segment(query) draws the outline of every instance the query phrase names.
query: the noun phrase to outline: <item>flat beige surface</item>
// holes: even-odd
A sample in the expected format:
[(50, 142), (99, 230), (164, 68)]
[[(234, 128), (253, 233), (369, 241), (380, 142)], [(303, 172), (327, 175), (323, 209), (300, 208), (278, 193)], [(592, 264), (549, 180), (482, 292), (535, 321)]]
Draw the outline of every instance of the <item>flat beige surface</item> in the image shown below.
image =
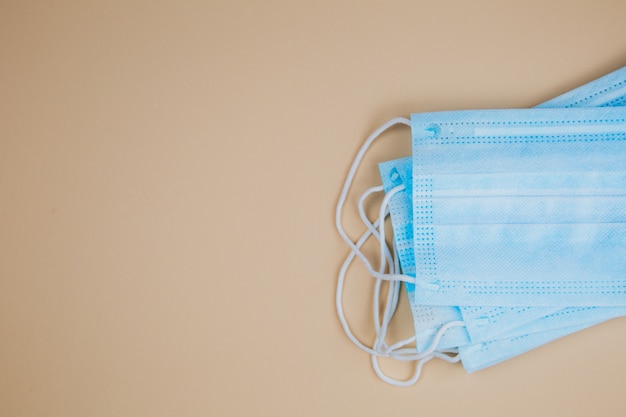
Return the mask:
[[(532, 106), (626, 64), (626, 1), (368, 1), (280, 2), (206, 1), (20, 2), (0, 1), (0, 416), (406, 416), (623, 416), (626, 320), (619, 319), (566, 338), (485, 371), (469, 375), (458, 365), (430, 362), (417, 386), (403, 389), (385, 385), (372, 373), (368, 356), (351, 345), (339, 326), (334, 305), (336, 275), (347, 250), (333, 227), (334, 206), (348, 166), (367, 133), (392, 116), (432, 110)], [(397, 129), (371, 153), (361, 170), (344, 219), (355, 237), (361, 230), (353, 219), (356, 194), (378, 181), (375, 162), (409, 153), (409, 130)], [(345, 305), (356, 333), (370, 341), (371, 281), (356, 267), (351, 270)], [(403, 302), (392, 337), (410, 333), (412, 320)], [(407, 376), (408, 368), (387, 367), (396, 376)]]

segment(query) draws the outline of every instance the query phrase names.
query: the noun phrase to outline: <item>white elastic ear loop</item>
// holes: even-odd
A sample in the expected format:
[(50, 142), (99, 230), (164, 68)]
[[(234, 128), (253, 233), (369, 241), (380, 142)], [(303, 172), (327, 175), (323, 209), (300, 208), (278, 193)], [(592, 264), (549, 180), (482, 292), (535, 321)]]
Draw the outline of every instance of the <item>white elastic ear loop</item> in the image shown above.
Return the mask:
[[(369, 188), (359, 199), (358, 206), (359, 215), (363, 223), (372, 233), (373, 237), (379, 241), (380, 260), (379, 273), (384, 274), (386, 266), (385, 259), (389, 264), (389, 274), (395, 274), (400, 270), (393, 267), (398, 264), (397, 260), (394, 262), (389, 248), (384, 237), (384, 221), (379, 221), (379, 226), (383, 228), (383, 237), (381, 238), (380, 233), (377, 229), (370, 221), (365, 213), (364, 206), (364, 202), (367, 197), (375, 192), (380, 192), (385, 189), (381, 186)], [(397, 281), (390, 281), (389, 288), (384, 317), (394, 314), (397, 305), (400, 286)], [(381, 334), (381, 323), (379, 315), (379, 297), (381, 280), (377, 280), (374, 295), (374, 309), (373, 307), (375, 330), (377, 335)], [(391, 198), (398, 192), (403, 190), (405, 186), (400, 186), (391, 190), (383, 199), (379, 213), (378, 220), (386, 218), (388, 211), (388, 204)], [(378, 337), (376, 338), (381, 341), (383, 347), (387, 347), (384, 341), (388, 319), (386, 325), (383, 319), (382, 339)], [(378, 349), (375, 343), (372, 348)]]
[[(349, 253), (341, 267), (338, 277), (336, 293), (336, 307), (339, 319), (344, 331), (350, 340), (360, 349), (370, 354), (377, 354), (379, 353), (367, 346), (362, 342), (353, 334), (347, 321), (343, 309), (343, 304), (342, 299), (346, 273), (350, 265), (357, 256), (357, 251), (360, 251), (360, 247), (367, 241), (372, 234), (371, 230), (366, 230), (361, 236), (355, 244), (355, 249)], [(378, 224), (379, 220), (375, 221), (374, 225)]]
[[(460, 361), (460, 357), (458, 354), (455, 356), (449, 356), (442, 352), (433, 352), (431, 355), (421, 360), (417, 361), (415, 370), (413, 376), (407, 380), (399, 380), (388, 376), (382, 372), (379, 365), (377, 356), (371, 354), (371, 359), (373, 368), (378, 377), (385, 382), (394, 386), (405, 387), (413, 385), (418, 381), (421, 376), (422, 368), (424, 364), (435, 358), (439, 358), (445, 360), (446, 362), (453, 363)], [(458, 349), (457, 351), (451, 353), (458, 353)]]
[[(378, 230), (369, 219), (366, 214), (364, 208), (364, 203), (367, 198), (372, 194), (385, 191), (383, 186), (375, 186), (368, 189), (363, 193), (359, 199), (357, 208), (362, 222), (366, 227), (366, 228), (372, 232), (373, 237), (380, 241), (378, 234)], [(380, 244), (381, 251), (381, 255), (383, 252), (388, 262), (391, 263), (393, 258), (391, 252), (390, 248), (385, 244)], [(387, 217), (385, 212), (379, 214), (379, 219)], [(383, 272), (382, 269), (380, 266), (379, 271)], [(394, 273), (391, 270), (390, 273)]]
[[(436, 356), (449, 362), (457, 362), (461, 357), (451, 357), (442, 353), (437, 353), (436, 349), (445, 332), (452, 327), (464, 326), (463, 321), (455, 321), (447, 323), (440, 328), (428, 349), (420, 353), (414, 348), (401, 348), (414, 342), (417, 337), (413, 336), (387, 347), (385, 339), (389, 324), (396, 310), (400, 283), (391, 281), (389, 291), (381, 325), (377, 329), (376, 340), (373, 347), (379, 354), (371, 354), (372, 365), (376, 374), (385, 382), (398, 386), (407, 386), (416, 383), (420, 378), (423, 365)], [(389, 356), (400, 361), (417, 361), (415, 371), (412, 377), (405, 381), (392, 378), (384, 374), (379, 365), (378, 356)], [(386, 256), (382, 253), (386, 247), (384, 220), (388, 211), (388, 205), (394, 195), (404, 190), (404, 186), (400, 185), (389, 191), (383, 200), (379, 212), (378, 233), (376, 237), (380, 244), (380, 272), (384, 273)], [(381, 279), (377, 279), (374, 296), (374, 303), (375, 319), (378, 324), (378, 310)], [(390, 273), (397, 272), (398, 261), (396, 256), (393, 265), (389, 265)], [(394, 251), (394, 255), (398, 252)]]
[[(346, 334), (353, 343), (362, 350), (370, 354), (381, 356), (388, 356), (395, 357), (392, 352), (381, 352), (368, 347), (354, 336), (346, 319), (343, 307), (342, 299), (346, 273), (352, 261), (356, 258), (356, 253), (353, 251), (349, 253), (342, 266), (339, 273), (336, 294), (336, 306), (339, 319)], [(449, 327), (443, 327), (435, 337), (429, 350), (425, 352), (427, 354), (432, 353), (435, 349), (442, 335)], [(361, 236), (355, 245), (358, 250), (372, 234), (371, 230), (366, 230)], [(392, 345), (394, 349), (411, 342), (415, 337), (405, 340)], [(378, 218), (373, 224), (375, 227), (379, 225), (380, 220)], [(415, 349), (410, 349), (411, 354), (415, 354)], [(422, 357), (412, 357), (411, 360), (419, 359)], [(399, 355), (397, 359), (402, 358)]]
[[(367, 189), (359, 199), (358, 207), (359, 215), (364, 225), (380, 243), (380, 257), (385, 257), (389, 263), (390, 267), (389, 273), (392, 274), (399, 269), (391, 269), (391, 265), (396, 265), (397, 263), (391, 255), (391, 251), (384, 240), (380, 240), (377, 228), (374, 226), (365, 213), (364, 205), (366, 198), (375, 193), (384, 191), (383, 186), (376, 186)], [(376, 338), (371, 348), (378, 351), (388, 348), (385, 342), (385, 329), (381, 336), (381, 325), (378, 305), (379, 307), (380, 280), (376, 280), (376, 288), (374, 292), (374, 306), (372, 310), (374, 314), (374, 330), (376, 334)], [(389, 281), (389, 295), (392, 296), (394, 291), (396, 292), (396, 296), (390, 300), (388, 296), (385, 308), (385, 316), (390, 308), (395, 311), (397, 305), (398, 295), (399, 291), (395, 291), (396, 286), (399, 290), (399, 285), (396, 285), (397, 281)], [(389, 212), (383, 211), (378, 218), (385, 218)], [(379, 272), (384, 273), (384, 263), (380, 263)]]
[[(379, 313), (380, 293), (382, 284), (382, 280), (376, 278), (373, 300), (373, 308), (376, 331), (376, 339), (372, 347), (378, 351), (387, 352), (388, 347), (385, 341), (389, 325), (396, 310), (401, 286), (400, 282), (394, 281), (389, 282), (388, 292), (382, 319), (381, 321)], [(387, 247), (385, 235), (385, 228), (384, 221), (380, 221), (378, 226), (379, 230), (375, 237), (379, 240), (380, 260), (380, 267), (379, 271), (382, 275), (386, 267), (385, 261), (386, 257), (382, 255), (383, 250)], [(385, 218), (385, 215), (388, 211), (389, 201), (399, 192), (404, 190), (404, 186), (402, 185), (394, 188), (387, 193), (382, 201), (379, 213), (379, 218)], [(389, 273), (392, 274), (399, 272), (395, 267), (396, 263), (389, 262)], [(405, 341), (402, 341), (402, 346), (412, 342), (409, 338)]]
[(389, 203), (392, 198), (398, 193), (405, 190), (405, 185), (399, 185), (390, 190), (384, 197), (379, 210), (379, 219), (381, 219), (378, 225), (378, 232), (376, 237), (379, 241), (379, 247), (381, 255), (379, 271), (381, 275), (386, 267), (385, 262), (386, 258), (382, 255), (386, 247), (388, 251), (385, 236), (385, 229), (384, 222), (385, 214), (388, 210)]
[[(416, 361), (415, 370), (412, 376), (406, 380), (400, 380), (387, 376), (381, 369), (377, 357), (386, 355), (379, 355), (371, 354), (371, 360), (373, 368), (377, 376), (385, 382), (395, 386), (403, 387), (413, 385), (418, 381), (421, 375), (423, 365), (435, 357), (443, 359), (451, 364), (457, 362), (461, 359), (458, 355), (451, 357), (441, 352), (436, 352), (435, 349), (444, 333), (449, 329), (453, 327), (464, 326), (463, 322), (458, 321), (447, 323), (438, 331), (433, 341), (427, 350), (418, 353), (416, 349), (401, 349), (403, 350), (417, 352), (409, 355), (388, 355), (391, 357), (403, 361)], [(388, 349), (392, 350), (395, 345), (393, 345)]]
[[(444, 333), (451, 327), (464, 326), (464, 322), (451, 322), (441, 328), (426, 351), (420, 352), (413, 348), (399, 348), (413, 342), (415, 336), (395, 344), (381, 352), (379, 349), (371, 349), (358, 340), (352, 333), (346, 320), (342, 305), (342, 296), (346, 273), (349, 266), (356, 256), (360, 258), (370, 274), (378, 280), (388, 280), (393, 285), (388, 296), (393, 302), (387, 304), (383, 320), (387, 325), (397, 304), (397, 281), (416, 283), (415, 278), (402, 274), (398, 274), (397, 261), (394, 261), (394, 265), (389, 274), (384, 274), (384, 264), (387, 253), (383, 254), (386, 242), (378, 237), (381, 247), (381, 272), (375, 272), (368, 260), (360, 250), (364, 242), (373, 234), (371, 230), (366, 231), (356, 243), (352, 242), (343, 228), (341, 220), (341, 212), (357, 169), (361, 162), (364, 155), (375, 139), (386, 130), (396, 124), (404, 124), (410, 126), (410, 121), (405, 118), (396, 118), (387, 122), (369, 136), (359, 151), (352, 164), (340, 195), (336, 210), (336, 226), (340, 235), (352, 250), (343, 264), (339, 274), (336, 297), (336, 304), (339, 317), (345, 332), (356, 346), (371, 354), (375, 371), (382, 380), (391, 384), (402, 386), (414, 384), (420, 377), (423, 364), (435, 357), (451, 362), (456, 362), (461, 358), (448, 356), (443, 352), (437, 352), (436, 347)], [(406, 361), (417, 361), (415, 373), (412, 378), (406, 381), (395, 380), (383, 374), (378, 365), (377, 356), (387, 356)], [(381, 218), (372, 225), (380, 225)], [(387, 213), (382, 216), (383, 222)], [(376, 337), (379, 344), (380, 337)]]
[[(442, 325), (437, 332), (428, 348), (421, 352), (417, 351), (415, 347), (400, 349), (400, 347), (407, 344), (406, 341), (401, 341), (389, 347), (388, 350), (388, 356), (401, 361), (413, 361), (422, 359), (437, 351), (437, 348), (444, 334), (450, 329), (456, 327), (464, 327), (465, 323), (462, 321), (452, 321)], [(416, 337), (411, 337), (412, 341), (414, 341)], [(385, 356), (384, 354), (379, 356)]]
[[(398, 281), (389, 281), (389, 286), (387, 299), (383, 316), (382, 325), (379, 315), (379, 297), (381, 280), (377, 280), (374, 295), (373, 306), (375, 330), (377, 337), (373, 347), (377, 351), (384, 350), (388, 347), (385, 340), (387, 328), (397, 308), (401, 286)], [(381, 260), (379, 272), (384, 273), (385, 265), (384, 260), (386, 259), (389, 264), (389, 274), (400, 272), (399, 261), (396, 250), (393, 257), (391, 251), (386, 243), (384, 236), (384, 223), (379, 222), (379, 226), (383, 227), (383, 237), (381, 238), (380, 233), (367, 216), (364, 209), (364, 202), (372, 193), (385, 191), (382, 186), (376, 186), (367, 189), (359, 199), (358, 206), (359, 215), (363, 223), (372, 233), (373, 237), (379, 241), (380, 256), (386, 258)], [(388, 211), (388, 204), (392, 197), (397, 193), (405, 189), (402, 185), (391, 190), (382, 201), (378, 219), (386, 218)]]
[[(379, 225), (380, 219), (377, 219), (372, 225), (366, 217), (366, 222), (363, 223), (370, 223), (373, 227), (364, 232), (356, 243), (355, 246), (356, 250), (351, 251), (345, 260), (339, 272), (336, 293), (336, 306), (339, 319), (344, 331), (350, 340), (360, 349), (370, 354), (380, 355), (382, 351), (373, 349), (366, 345), (355, 336), (351, 330), (344, 313), (342, 300), (343, 294), (343, 289), (348, 268), (356, 257), (361, 247), (374, 233), (378, 234), (375, 228)], [(388, 212), (383, 212), (383, 218), (387, 216)], [(397, 301), (393, 305), (397, 305)]]
[(371, 355), (372, 366), (376, 374), (380, 379), (389, 384), (400, 387), (405, 387), (413, 385), (418, 381), (421, 376), (422, 369), (423, 365), (429, 361), (434, 358), (434, 356), (430, 356), (421, 360), (417, 361), (414, 373), (412, 377), (407, 380), (399, 380), (388, 376), (382, 372), (379, 365), (377, 356)]
[(375, 271), (365, 256), (360, 251), (344, 230), (341, 219), (342, 210), (346, 200), (348, 192), (355, 177), (356, 171), (368, 149), (372, 144), (384, 131), (397, 124), (401, 124), (410, 126), (410, 119), (399, 117), (390, 120), (381, 126), (369, 136), (359, 150), (351, 166), (345, 181), (337, 203), (335, 219), (337, 229), (340, 235), (353, 252), (363, 263), (371, 276), (385, 280), (396, 280), (415, 283), (415, 278), (400, 274), (381, 274)]
[[(413, 376), (407, 380), (400, 380), (386, 376), (380, 368), (378, 361), (378, 357), (374, 355), (371, 355), (371, 359), (373, 368), (378, 377), (385, 382), (394, 386), (405, 387), (413, 385), (418, 381), (421, 375), (423, 365), (432, 359), (437, 358), (444, 360), (449, 363), (455, 363), (461, 360), (458, 354), (455, 356), (449, 356), (442, 352), (433, 352), (431, 355), (421, 360), (417, 361), (415, 370)], [(453, 353), (458, 353), (458, 351), (450, 352)]]
[[(380, 302), (379, 298), (382, 281), (378, 278), (375, 285), (374, 298), (374, 306), (375, 322), (377, 325), (378, 342), (385, 346), (384, 340), (387, 332), (388, 326), (395, 312), (397, 305), (397, 300), (394, 304), (394, 299), (397, 299), (399, 293), (400, 287), (399, 283), (391, 281), (389, 284), (387, 304), (386, 303), (382, 322), (378, 328), (378, 323), (380, 323), (378, 306)], [(384, 197), (379, 210), (379, 219), (384, 219), (379, 222), (379, 230), (375, 237), (379, 240), (380, 260), (379, 272), (383, 274), (386, 267), (385, 262), (386, 258), (382, 253), (387, 247), (385, 235), (385, 227), (384, 222), (385, 214), (388, 210), (390, 200), (398, 193), (405, 189), (405, 185), (400, 185), (390, 190)], [(392, 270), (392, 264), (390, 261), (390, 274), (400, 272)], [(375, 344), (374, 349), (378, 348)]]

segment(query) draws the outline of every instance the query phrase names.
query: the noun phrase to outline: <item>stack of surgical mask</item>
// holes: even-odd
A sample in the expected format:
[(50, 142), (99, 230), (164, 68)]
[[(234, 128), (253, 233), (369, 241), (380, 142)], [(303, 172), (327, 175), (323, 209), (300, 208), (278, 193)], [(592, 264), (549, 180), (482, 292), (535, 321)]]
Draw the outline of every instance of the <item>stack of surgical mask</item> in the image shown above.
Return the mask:
[[(410, 119), (395, 118), (379, 128), (365, 141), (350, 169), (336, 208), (336, 226), (351, 250), (340, 271), (336, 298), (339, 317), (349, 339), (371, 355), (373, 369), (382, 380), (395, 385), (411, 385), (419, 379), (424, 362), (437, 358), (451, 363), (461, 361), (468, 373), (491, 366), (559, 338), (626, 313), (626, 67), (531, 109), (454, 111), (413, 114)], [(412, 156), (379, 164), (382, 185), (372, 187), (358, 199), (358, 212), (366, 228), (362, 236), (354, 241), (342, 227), (342, 210), (359, 164), (369, 147), (387, 129), (398, 124), (411, 127)], [(342, 307), (343, 286), (347, 270), (355, 259), (361, 260), (374, 280), (373, 312), (376, 337), (372, 344), (363, 342), (352, 334)], [(416, 335), (393, 343), (386, 340), (387, 329), (397, 307), (403, 282), (411, 307)], [(387, 377), (377, 362), (381, 356), (415, 363), (415, 373), (407, 381)], [(377, 219), (371, 221), (364, 212), (368, 197), (378, 192), (384, 193)], [(380, 255), (373, 261), (360, 250), (368, 239), (377, 239)], [(393, 231), (393, 240), (385, 236), (385, 222), (389, 217)], [(381, 297), (382, 282), (388, 282), (386, 297)]]

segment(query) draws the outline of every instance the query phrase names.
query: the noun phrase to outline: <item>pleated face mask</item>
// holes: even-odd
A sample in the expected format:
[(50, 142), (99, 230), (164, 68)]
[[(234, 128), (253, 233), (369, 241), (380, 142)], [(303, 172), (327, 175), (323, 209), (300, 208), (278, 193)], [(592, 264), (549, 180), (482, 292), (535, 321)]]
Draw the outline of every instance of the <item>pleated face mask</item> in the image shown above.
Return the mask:
[[(413, 115), (410, 123), (413, 133), (414, 155), (407, 168), (406, 161), (394, 165), (397, 161), (381, 165), (395, 235), (396, 261), (385, 274), (382, 259), (379, 271), (374, 270), (350, 239), (353, 255), (361, 258), (376, 279), (403, 280), (417, 285), (408, 285), (416, 322), (418, 352), (406, 355), (393, 355), (402, 344), (387, 345), (379, 340), (370, 352), (373, 356), (388, 356), (419, 361), (415, 376), (405, 384), (416, 381), (423, 362), (433, 357), (454, 361), (444, 354), (447, 346), (457, 348), (468, 371), (482, 368), (589, 325), (623, 314), (622, 279), (612, 262), (621, 258), (622, 220), (618, 209), (623, 198), (624, 177), (619, 165), (625, 131), (623, 109), (573, 109), (567, 110), (540, 109), (532, 110), (445, 112)], [(564, 107), (580, 105), (614, 105), (623, 102), (622, 70), (554, 100)], [(357, 165), (353, 165), (338, 205), (337, 225), (344, 239), (348, 240), (340, 225), (340, 210)], [(402, 119), (393, 121), (373, 134), (357, 157), (361, 158), (368, 145), (388, 126), (396, 122), (408, 124)], [(429, 328), (421, 342), (418, 322), (439, 326), (436, 334)], [(569, 265), (569, 269), (554, 268), (561, 252), (574, 251), (556, 267)], [(586, 269), (583, 261), (570, 265), (577, 255), (595, 262)], [(591, 266), (600, 267), (601, 277), (593, 276)], [(497, 319), (508, 316), (521, 318), (515, 321)], [(422, 313), (419, 318), (415, 306), (423, 306)], [(407, 207), (411, 221), (406, 221), (407, 211), (397, 207)], [(349, 332), (341, 310), (343, 327)], [(608, 258), (599, 254), (612, 250)], [(583, 271), (573, 278), (572, 270)], [(414, 277), (399, 274), (400, 263), (404, 273)], [(492, 339), (496, 332), (504, 339)], [(392, 302), (397, 288), (390, 292)], [(618, 306), (603, 309), (596, 306)]]
[(557, 306), (626, 306), (626, 172), (623, 167), (626, 156), (626, 107), (593, 108), (501, 110), (447, 112), (413, 115), (411, 121), (413, 136), (413, 182), (412, 193), (416, 274), (415, 303), (427, 305)]
[[(555, 307), (537, 307), (429, 306), (419, 305), (413, 302), (413, 286), (408, 283), (407, 288), (412, 307), (417, 338), (418, 349), (423, 349), (430, 344), (437, 331), (444, 323), (454, 320), (463, 320), (465, 327), (450, 329), (440, 341), (440, 349), (482, 342), (505, 336), (516, 337), (521, 336), (531, 331), (543, 332), (546, 338), (551, 335), (547, 330), (571, 326), (583, 323), (598, 322), (623, 314), (623, 308), (606, 309), (590, 308), (574, 308), (561, 310)], [(413, 225), (411, 195), (412, 179), (411, 157), (379, 164), (386, 193), (401, 183), (406, 184), (406, 189), (396, 194), (389, 202), (392, 222), (400, 263), (405, 274), (415, 275), (415, 260), (413, 252)], [(615, 106), (623, 102), (626, 91), (626, 69), (621, 69), (588, 84), (547, 102), (537, 107), (568, 107), (585, 105), (606, 106)], [(545, 318), (530, 326), (524, 325), (541, 317)]]
[[(439, 328), (445, 323), (456, 320), (463, 321), (464, 326), (452, 328), (444, 334), (438, 344), (438, 349), (445, 349), (490, 341), (500, 338), (516, 338), (533, 333), (543, 333), (541, 337), (548, 338), (552, 335), (548, 330), (559, 330), (589, 323), (596, 323), (626, 314), (626, 307), (573, 307), (569, 308), (553, 307), (496, 307), (474, 306), (430, 306), (420, 305), (414, 302), (415, 285), (407, 284), (407, 291), (412, 307), (418, 350), (426, 349), (432, 342)], [(394, 231), (394, 239), (397, 249), (400, 265), (409, 265), (401, 271), (412, 276), (415, 270), (415, 260), (413, 255), (412, 212), (409, 192), (402, 191), (395, 194), (389, 201), (390, 214)], [(411, 180), (411, 158), (380, 163), (380, 169), (384, 187), (387, 192), (403, 182), (410, 190)], [(520, 349), (529, 344), (511, 344), (509, 348), (515, 348), (518, 354), (524, 352)], [(501, 352), (502, 357), (512, 357), (512, 351)], [(474, 351), (461, 350), (462, 357)], [(495, 350), (493, 345), (491, 351), (492, 356)]]

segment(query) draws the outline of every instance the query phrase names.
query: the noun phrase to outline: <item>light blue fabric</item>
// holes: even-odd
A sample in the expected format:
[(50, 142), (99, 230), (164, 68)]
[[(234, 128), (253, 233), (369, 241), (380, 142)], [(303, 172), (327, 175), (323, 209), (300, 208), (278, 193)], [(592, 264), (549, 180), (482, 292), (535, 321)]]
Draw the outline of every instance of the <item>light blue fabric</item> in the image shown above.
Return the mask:
[[(560, 309), (553, 307), (472, 307), (424, 306), (416, 304), (413, 299), (414, 287), (408, 284), (409, 298), (412, 306), (418, 340), (418, 348), (422, 349), (427, 345), (433, 334), (443, 323), (454, 320), (464, 319), (468, 327), (451, 329), (441, 341), (440, 348), (464, 346), (472, 342), (482, 342), (491, 340), (496, 336), (516, 338), (524, 335), (543, 331), (542, 336), (545, 340), (560, 337), (560, 334), (544, 331), (596, 321), (602, 321), (625, 313), (622, 308), (572, 308)], [(624, 97), (626, 81), (626, 67), (541, 105), (538, 107), (566, 107), (592, 105), (597, 106), (610, 106), (623, 105), (626, 101)], [(412, 249), (412, 219), (407, 219), (411, 216), (412, 206), (410, 192), (402, 192), (392, 199), (390, 207), (396, 242), (403, 271), (411, 275), (415, 273), (415, 260)], [(396, 185), (401, 178), (398, 171), (403, 171), (404, 181), (411, 186), (410, 158), (381, 164), (381, 173), (386, 189)], [(537, 187), (538, 177), (526, 176), (520, 180), (532, 187)], [(480, 349), (465, 350), (463, 361), (472, 361), (471, 356)], [(473, 179), (480, 185), (489, 185), (489, 181), (476, 175)], [(593, 187), (607, 185), (595, 183), (597, 178), (592, 177), (586, 185)], [(611, 178), (617, 185), (621, 185), (619, 176)], [(540, 188), (546, 189), (545, 182), (539, 181)], [(513, 356), (525, 350), (516, 350)], [(553, 180), (551, 186), (560, 185)], [(473, 362), (479, 362), (480, 354)], [(541, 315), (546, 317), (536, 321)], [(508, 357), (506, 352), (500, 356)]]
[(472, 345), (459, 347), (459, 352), (464, 369), (469, 373), (474, 372), (507, 360), (541, 346), (565, 336), (592, 326), (599, 323), (587, 323), (579, 325), (548, 331), (523, 335), (512, 338), (505, 338)]
[(477, 333), (477, 338), (482, 341), (469, 345), (458, 346), (464, 368), (469, 372), (476, 371), (503, 361), (571, 333), (614, 318), (626, 315), (626, 307), (571, 307), (560, 310), (520, 327), (512, 329), (499, 335), (496, 339), (488, 338), (480, 339), (481, 335)]
[(428, 305), (546, 306), (626, 306), (626, 217), (620, 207), (626, 207), (626, 183), (623, 171), (626, 158), (626, 107), (601, 108), (490, 110), (412, 114), (414, 247), (419, 291), (415, 291), (415, 303)]
[[(443, 349), (488, 341), (508, 335), (515, 337), (532, 332), (538, 332), (576, 325), (585, 322), (599, 321), (626, 314), (626, 308), (570, 308), (562, 309), (558, 307), (506, 307), (462, 306), (458, 307), (438, 306), (424, 306), (411, 302), (419, 350), (423, 350), (429, 345), (437, 329), (444, 323), (462, 319), (466, 324), (466, 328), (452, 328), (443, 337), (439, 347)], [(401, 266), (408, 265), (405, 271), (415, 271), (412, 246), (410, 193), (404, 191), (396, 195), (397, 199), (390, 204), (390, 211), (394, 229), (400, 232), (395, 235), (396, 245)], [(385, 189), (390, 189), (406, 181), (405, 185), (410, 189), (411, 181), (411, 158), (404, 158), (399, 160), (391, 161), (379, 164)], [(414, 297), (414, 286), (408, 286), (410, 300)]]
[[(477, 345), (472, 348), (461, 349), (462, 358), (470, 362), (470, 366), (477, 366), (482, 360), (499, 361), (523, 352), (530, 346), (538, 346), (562, 335), (562, 328), (578, 329), (584, 324), (595, 324), (616, 317), (626, 315), (626, 307), (575, 307), (562, 309), (553, 307), (488, 307), (466, 306), (459, 307), (425, 306), (417, 305), (412, 299), (415, 288), (411, 285), (407, 285), (416, 329), (418, 349), (423, 350), (431, 343), (435, 333), (443, 324), (451, 321), (462, 320), (466, 323), (467, 328), (459, 327), (450, 329), (443, 337), (439, 345), (440, 349), (463, 347), (472, 344)], [(409, 193), (401, 192), (390, 206), (390, 211), (394, 229), (401, 231), (395, 238), (401, 265), (408, 265), (407, 269), (415, 268), (412, 248), (411, 217), (411, 209)], [(406, 185), (410, 189), (410, 176), (411, 158), (405, 158), (379, 164), (386, 191), (406, 181)], [(518, 344), (507, 343), (505, 339), (512, 339), (524, 341)], [(529, 336), (541, 332), (541, 336)], [(488, 343), (498, 339), (498, 343)], [(498, 355), (494, 356), (493, 352), (499, 351)]]
[(536, 106), (538, 108), (561, 108), (584, 107), (613, 107), (626, 105), (626, 66), (608, 74), (577, 88)]
[[(417, 350), (424, 350), (430, 345), (438, 329), (445, 323), (459, 320), (465, 322), (466, 327), (455, 327), (446, 332), (438, 345), (441, 350), (489, 340), (499, 336), (506, 331), (516, 328), (561, 309), (561, 307), (534, 308), (458, 306), (431, 306), (415, 303), (414, 298), (415, 286), (406, 284), (407, 291), (411, 305), (416, 333)], [(412, 184), (412, 164), (411, 157), (380, 163), (379, 168), (385, 192), (401, 184), (405, 185), (405, 190), (398, 193), (392, 198), (389, 204), (395, 244), (403, 273), (415, 276), (415, 260), (413, 248), (413, 224), (411, 194)]]

